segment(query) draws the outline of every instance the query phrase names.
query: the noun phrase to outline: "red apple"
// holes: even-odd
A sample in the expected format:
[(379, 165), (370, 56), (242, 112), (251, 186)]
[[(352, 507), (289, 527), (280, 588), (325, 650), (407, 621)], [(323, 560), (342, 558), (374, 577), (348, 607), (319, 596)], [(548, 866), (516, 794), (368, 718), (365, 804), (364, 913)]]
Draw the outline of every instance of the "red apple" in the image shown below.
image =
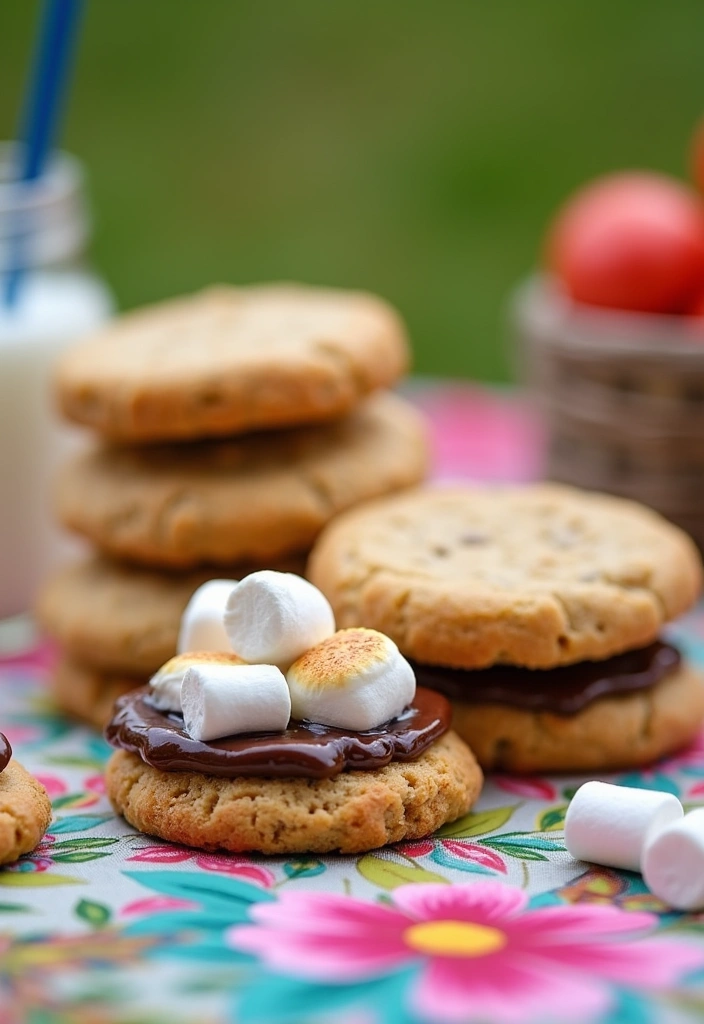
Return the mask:
[(598, 179), (569, 199), (558, 215), (548, 236), (547, 263), (575, 301), (608, 308), (657, 313), (684, 313), (704, 286), (704, 205), (694, 191), (678, 181), (659, 174), (644, 172), (622, 172)]
[(697, 294), (687, 310), (687, 313), (691, 316), (700, 318), (704, 317), (704, 290)]

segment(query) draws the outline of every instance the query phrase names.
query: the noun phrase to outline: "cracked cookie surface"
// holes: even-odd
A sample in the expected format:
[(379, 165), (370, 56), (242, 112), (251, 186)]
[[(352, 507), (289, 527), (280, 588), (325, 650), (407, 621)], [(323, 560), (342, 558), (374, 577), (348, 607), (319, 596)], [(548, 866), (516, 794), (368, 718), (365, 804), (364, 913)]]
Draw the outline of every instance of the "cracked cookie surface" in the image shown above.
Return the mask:
[(532, 668), (550, 668), (587, 659), (601, 659), (655, 641), (663, 624), (690, 608), (700, 593), (702, 566), (695, 545), (684, 533), (647, 508), (619, 498), (547, 484), (531, 486), (425, 488), (370, 503), (341, 515), (323, 531), (309, 559), (307, 575), (331, 601), (339, 628), (364, 625), (387, 633), (405, 654), (419, 661), (465, 668), (480, 668), (502, 663)]
[(57, 491), (58, 513), (62, 523), (92, 540), (104, 552), (153, 566), (182, 567), (275, 559), (309, 549), (322, 527), (338, 512), (364, 500), (414, 485), (424, 477), (428, 460), (425, 424), (420, 414), (405, 400), (386, 392), (372, 397), (347, 418), (324, 426), (256, 435), (240, 439), (135, 448), (99, 447), (79, 456), (61, 473)]
[(36, 847), (48, 827), (52, 814), (51, 805), (44, 787), (15, 760), (11, 760), (7, 766), (0, 774), (0, 864), (11, 863), (23, 854), (28, 853)]
[(471, 752), (453, 732), (445, 734), (414, 762), (393, 762), (380, 770), (344, 772), (334, 778), (321, 780), (248, 778), (227, 779), (189, 772), (168, 773), (151, 768), (135, 755), (119, 749), (111, 756), (106, 769), (106, 790), (116, 809), (138, 830), (171, 841), (210, 850), (225, 849), (233, 852), (256, 851), (269, 854), (322, 853), (337, 851), (348, 854), (366, 851), (393, 842), (427, 836), (443, 824), (464, 815), (479, 795), (483, 776)]
[(319, 422), (344, 415), (372, 390), (393, 385), (408, 369), (409, 348), (404, 327), (397, 313), (385, 301), (366, 293), (288, 285), (273, 285), (242, 288), (219, 287), (123, 315), (95, 336), (72, 347), (60, 361), (57, 377), (58, 400), (64, 416), (117, 440), (136, 442), (220, 436), (274, 427)]

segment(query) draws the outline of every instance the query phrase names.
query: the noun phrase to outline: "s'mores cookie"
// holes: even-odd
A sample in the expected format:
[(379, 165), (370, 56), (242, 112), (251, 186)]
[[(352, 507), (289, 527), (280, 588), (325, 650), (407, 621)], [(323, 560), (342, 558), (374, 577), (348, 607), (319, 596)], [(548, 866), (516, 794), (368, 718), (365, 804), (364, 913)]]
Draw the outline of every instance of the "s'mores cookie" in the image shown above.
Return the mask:
[[(424, 836), (465, 813), (479, 794), (483, 776), (470, 750), (450, 729), (451, 705), (440, 693), (416, 688), (413, 671), (391, 640), (374, 630), (356, 629), (334, 632), (298, 655), (291, 664), (252, 664), (233, 653), (186, 652), (161, 670), (147, 687), (119, 699), (105, 736), (116, 749), (107, 766), (105, 786), (115, 807), (135, 828), (168, 840), (202, 848), (282, 854), (365, 851), (392, 842)], [(256, 646), (281, 652), (297, 610), (281, 615), (272, 603), (272, 614), (263, 613), (256, 627)], [(252, 605), (252, 588), (242, 584), (227, 604), (231, 617), (238, 600)], [(294, 579), (281, 578), (275, 600), (288, 588), (295, 602), (300, 588)], [(263, 585), (259, 597), (271, 591), (270, 577), (253, 583)]]
[(12, 749), (6, 737), (0, 733), (0, 865), (13, 862), (35, 848), (44, 834), (51, 819), (51, 805), (44, 787), (12, 757)]
[(410, 352), (404, 327), (397, 313), (383, 300), (365, 293), (289, 285), (265, 285), (242, 288), (216, 287), (190, 297), (175, 299), (124, 315), (97, 334), (71, 348), (60, 361), (57, 378), (58, 399), (65, 418), (90, 427), (112, 439), (137, 443), (160, 440), (184, 440), (320, 422), (344, 416), (372, 391), (393, 385), (406, 371)]
[(702, 577), (701, 559), (689, 537), (648, 509), (624, 500), (552, 485), (523, 487), (463, 487), (417, 490), (345, 513), (326, 528), (312, 552), (307, 574), (330, 600), (339, 626), (369, 626), (388, 634), (411, 661), (420, 684), (437, 689), (453, 700), (455, 730), (469, 743), (485, 769), (519, 772), (609, 770), (647, 763), (688, 743), (698, 731), (704, 717), (704, 680), (660, 634), (663, 625), (687, 610), (699, 595)]

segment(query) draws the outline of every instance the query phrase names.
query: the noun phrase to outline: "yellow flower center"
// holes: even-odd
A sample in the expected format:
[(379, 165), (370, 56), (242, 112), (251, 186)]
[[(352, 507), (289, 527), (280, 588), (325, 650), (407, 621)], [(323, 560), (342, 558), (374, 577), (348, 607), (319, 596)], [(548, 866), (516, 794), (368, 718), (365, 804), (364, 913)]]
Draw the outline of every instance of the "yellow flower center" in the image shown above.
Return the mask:
[(413, 925), (405, 930), (403, 937), (408, 946), (418, 952), (431, 955), (463, 957), (477, 957), (496, 952), (507, 945), (506, 935), (500, 930), (486, 925), (449, 920), (442, 920)]

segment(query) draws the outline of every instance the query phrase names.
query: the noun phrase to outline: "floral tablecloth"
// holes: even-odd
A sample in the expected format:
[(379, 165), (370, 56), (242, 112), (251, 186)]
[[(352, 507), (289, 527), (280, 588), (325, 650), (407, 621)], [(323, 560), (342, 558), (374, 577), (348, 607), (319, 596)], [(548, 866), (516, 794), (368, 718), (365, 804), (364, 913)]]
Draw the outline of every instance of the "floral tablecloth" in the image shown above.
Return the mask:
[[(673, 914), (648, 893), (639, 876), (575, 863), (562, 847), (565, 807), (582, 778), (490, 778), (474, 811), (427, 840), (398, 845), (357, 857), (272, 858), (201, 853), (137, 834), (113, 814), (103, 792), (102, 769), (109, 750), (101, 738), (54, 713), (43, 689), (51, 653), (41, 649), (0, 666), (1, 722), (22, 762), (42, 779), (52, 798), (56, 817), (39, 850), (0, 871), (0, 1024), (149, 1024), (159, 1022), (270, 1024), (374, 1024), (573, 1022), (590, 1019), (605, 1024), (701, 1020), (704, 1016), (704, 915)], [(540, 426), (511, 398), (476, 390), (427, 386), (413, 392), (435, 425), (437, 475), (526, 480), (540, 471)], [(644, 772), (617, 775), (612, 782), (675, 792), (688, 807), (704, 803), (704, 738), (690, 749)], [(697, 611), (672, 630), (691, 656), (704, 665), (704, 610)]]

